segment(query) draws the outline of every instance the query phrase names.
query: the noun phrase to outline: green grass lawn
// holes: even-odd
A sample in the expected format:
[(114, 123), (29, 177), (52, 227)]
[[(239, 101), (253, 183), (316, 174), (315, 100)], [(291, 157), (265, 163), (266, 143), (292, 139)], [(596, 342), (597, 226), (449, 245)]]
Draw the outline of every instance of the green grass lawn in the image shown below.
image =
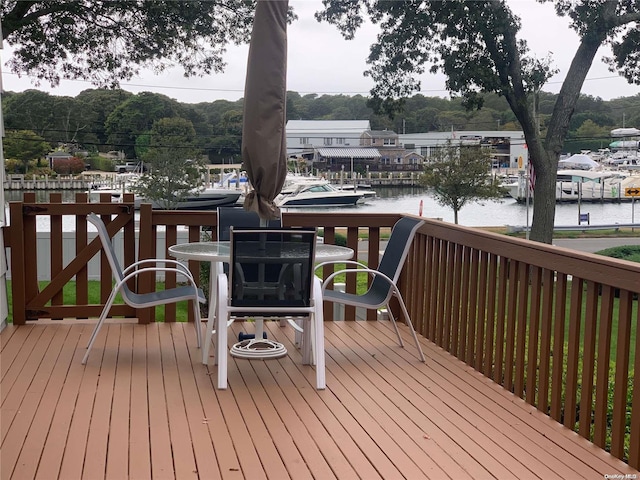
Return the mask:
[[(88, 281), (88, 294), (89, 304), (101, 304), (100, 297), (100, 282), (96, 281)], [(76, 296), (75, 294), (76, 288), (75, 282), (72, 281), (63, 287), (63, 304), (68, 305), (74, 305)], [(176, 303), (176, 318), (180, 321), (186, 321), (188, 314), (188, 301)], [(11, 281), (7, 280), (8, 302), (8, 308), (9, 312), (8, 321), (12, 323), (12, 308)], [(160, 322), (164, 322), (164, 306), (158, 306), (156, 309), (156, 321)], [(123, 304), (124, 302), (119, 294), (115, 299), (114, 304)], [(155, 285), (157, 290), (164, 290), (164, 282), (159, 282)], [(40, 282), (40, 288), (44, 288), (49, 282)]]

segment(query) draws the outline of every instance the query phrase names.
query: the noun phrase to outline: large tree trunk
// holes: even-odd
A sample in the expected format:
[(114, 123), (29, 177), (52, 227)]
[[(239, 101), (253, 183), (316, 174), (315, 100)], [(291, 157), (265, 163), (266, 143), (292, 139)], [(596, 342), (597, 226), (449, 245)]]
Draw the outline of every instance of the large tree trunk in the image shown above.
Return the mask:
[[(535, 183), (533, 218), (530, 239), (550, 244), (553, 238), (556, 198), (555, 190), (559, 157), (581, 89), (594, 57), (603, 40), (602, 35), (590, 35), (583, 39), (576, 53), (556, 101), (553, 113), (550, 119), (546, 135), (541, 143), (534, 143), (534, 148), (530, 148), (530, 161), (534, 164), (536, 178)], [(525, 137), (529, 143), (530, 133), (525, 128)], [(534, 134), (534, 139), (540, 138)]]
[(533, 209), (533, 218), (531, 230), (529, 239), (550, 244), (553, 238), (555, 216), (556, 198), (557, 158), (551, 158), (555, 154), (541, 151), (542, 160), (534, 163), (545, 165), (543, 168), (536, 168), (535, 179), (535, 187)]

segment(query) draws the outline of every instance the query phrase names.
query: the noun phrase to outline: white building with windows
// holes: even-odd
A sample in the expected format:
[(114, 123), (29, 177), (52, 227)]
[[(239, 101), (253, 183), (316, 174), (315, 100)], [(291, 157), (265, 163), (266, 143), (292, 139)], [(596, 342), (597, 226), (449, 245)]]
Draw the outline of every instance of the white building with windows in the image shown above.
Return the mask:
[(406, 150), (419, 153), (427, 163), (433, 151), (440, 148), (450, 140), (453, 144), (480, 145), (491, 149), (495, 167), (503, 168), (525, 168), (528, 162), (528, 153), (523, 131), (450, 131), (448, 132), (435, 132), (404, 134), (399, 134), (399, 140)]
[(370, 122), (366, 120), (288, 120), (286, 128), (287, 156), (312, 154), (316, 148), (335, 147), (344, 148), (360, 146), (360, 139), (364, 132), (370, 131)]

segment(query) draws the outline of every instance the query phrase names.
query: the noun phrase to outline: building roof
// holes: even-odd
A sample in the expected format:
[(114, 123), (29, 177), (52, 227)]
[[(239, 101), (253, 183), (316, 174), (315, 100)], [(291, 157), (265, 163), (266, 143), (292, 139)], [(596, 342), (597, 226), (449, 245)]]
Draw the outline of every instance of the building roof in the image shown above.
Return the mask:
[(340, 158), (379, 158), (381, 155), (377, 148), (318, 148), (317, 150), (319, 155), (323, 157)]
[(363, 133), (370, 135), (371, 137), (384, 138), (394, 138), (399, 136), (396, 132), (389, 130), (370, 130), (366, 132)]
[(51, 158), (69, 158), (73, 156), (69, 153), (64, 151), (54, 151), (47, 154), (46, 157)]

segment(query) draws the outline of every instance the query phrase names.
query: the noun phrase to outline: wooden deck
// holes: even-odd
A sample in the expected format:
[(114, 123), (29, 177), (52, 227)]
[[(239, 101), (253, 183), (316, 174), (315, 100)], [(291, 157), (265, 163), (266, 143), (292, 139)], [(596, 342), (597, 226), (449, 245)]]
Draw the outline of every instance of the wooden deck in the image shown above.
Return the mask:
[[(1, 479), (102, 479), (223, 478), (414, 479), (553, 478), (580, 479), (626, 478), (640, 478), (639, 473), (531, 407), (424, 339), (426, 365), (418, 362), (407, 335), (407, 349), (398, 348), (387, 322), (326, 322), (327, 391), (316, 391), (313, 368), (301, 365), (300, 353), (292, 346), (292, 330), (268, 323), (269, 335), (287, 344), (289, 355), (277, 361), (230, 361), (228, 391), (215, 390), (215, 368), (201, 365), (192, 324), (181, 323), (141, 325), (123, 322), (105, 325), (85, 368), (80, 362), (92, 325), (75, 321), (10, 326), (1, 333)], [(236, 332), (248, 325), (235, 324)]]

